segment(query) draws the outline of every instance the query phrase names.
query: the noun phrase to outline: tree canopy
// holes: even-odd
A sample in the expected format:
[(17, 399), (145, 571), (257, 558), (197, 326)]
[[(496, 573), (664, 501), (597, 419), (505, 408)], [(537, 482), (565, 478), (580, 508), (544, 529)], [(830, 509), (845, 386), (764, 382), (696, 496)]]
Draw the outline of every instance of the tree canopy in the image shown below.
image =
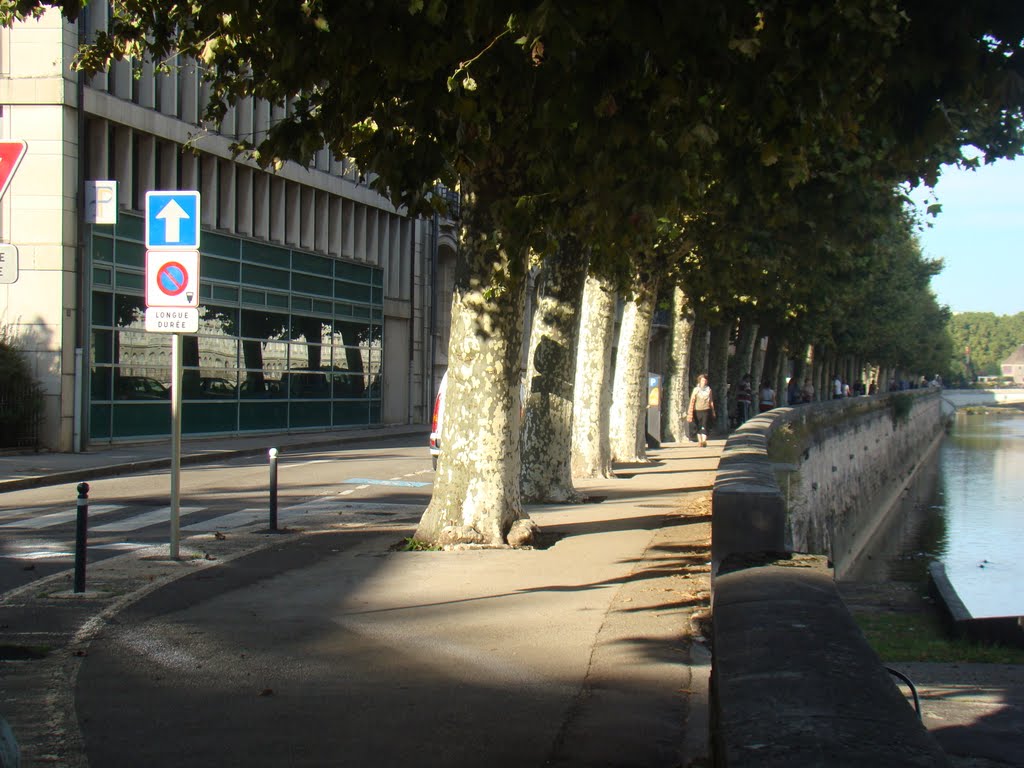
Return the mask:
[[(398, 0), (370, 3), (301, 0), (113, 0), (109, 26), (80, 50), (76, 65), (92, 73), (117, 60), (168, 62), (179, 54), (199, 61), (209, 86), (205, 117), (216, 124), (236, 100), (251, 97), (284, 106), (283, 115), (259, 141), (240, 140), (234, 148), (269, 168), (291, 159), (305, 164), (322, 148), (357, 162), (377, 189), (415, 214), (444, 204), (430, 193), (438, 180), (463, 193), (462, 240), (456, 273), (446, 426), (479, 451), (441, 462), (431, 509), (447, 506), (443, 522), (473, 519), (485, 539), (501, 538), (519, 515), (517, 472), (504, 466), (518, 458), (519, 353), (530, 247), (576, 237), (594, 270), (624, 286), (637, 273), (678, 279), (698, 309), (719, 319), (744, 316), (792, 341), (824, 345), (837, 353), (875, 355), (930, 366), (943, 346), (927, 332), (946, 318), (926, 285), (937, 265), (922, 260), (893, 190), (901, 183), (933, 183), (943, 163), (966, 162), (960, 149), (971, 143), (990, 161), (1018, 154), (1024, 134), (1024, 5), (997, 0), (757, 0), (554, 2), (550, 0)], [(72, 20), (82, 11), (83, 0), (0, 0), (0, 24), (56, 8)]]
[[(948, 329), (952, 342), (952, 356), (951, 367), (954, 374), (964, 376), (969, 380), (976, 376), (1001, 374), (1001, 364), (1016, 348), (1024, 343), (1024, 312), (1006, 316), (999, 316), (993, 313), (965, 312), (951, 315), (948, 322)], [(970, 367), (966, 364), (969, 357)]]

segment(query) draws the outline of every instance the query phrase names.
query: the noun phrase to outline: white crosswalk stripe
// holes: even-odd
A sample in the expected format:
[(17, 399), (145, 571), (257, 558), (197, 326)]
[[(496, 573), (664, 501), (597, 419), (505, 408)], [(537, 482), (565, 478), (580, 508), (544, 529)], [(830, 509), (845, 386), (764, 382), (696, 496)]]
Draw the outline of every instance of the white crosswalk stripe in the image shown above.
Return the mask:
[(244, 509), (239, 511), (218, 516), (182, 527), (182, 531), (207, 532), (235, 528), (265, 520), (269, 523), (269, 514), (268, 510), (250, 509)]
[[(60, 525), (75, 520), (77, 516), (77, 508), (69, 510), (64, 510), (57, 512), (40, 515), (2, 524), (0, 528), (39, 529)], [(120, 505), (90, 505), (88, 509), (89, 519), (126, 508)], [(37, 511), (30, 509), (20, 509), (16, 510), (9, 510), (6, 516), (13, 516), (17, 514), (30, 514)]]
[[(149, 526), (170, 521), (170, 506), (153, 510), (127, 518), (97, 526), (90, 526), (90, 531), (103, 532), (124, 532), (137, 530)], [(180, 507), (179, 512), (182, 517), (193, 512), (202, 511), (205, 507)]]

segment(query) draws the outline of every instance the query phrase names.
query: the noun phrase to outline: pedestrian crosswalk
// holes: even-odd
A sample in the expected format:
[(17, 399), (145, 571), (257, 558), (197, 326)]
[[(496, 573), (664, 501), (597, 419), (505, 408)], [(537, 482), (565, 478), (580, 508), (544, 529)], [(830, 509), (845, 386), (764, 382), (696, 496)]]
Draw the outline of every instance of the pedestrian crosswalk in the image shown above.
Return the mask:
[[(390, 518), (403, 521), (418, 518), (425, 506), (421, 504), (402, 504), (370, 502), (355, 502), (339, 496), (326, 496), (283, 507), (278, 512), (279, 526), (308, 515), (340, 515), (339, 522), (355, 522)], [(154, 508), (143, 508), (133, 505), (98, 504), (88, 506), (89, 533), (128, 533), (142, 530), (153, 526), (169, 524), (171, 510), (169, 506)], [(181, 530), (198, 533), (239, 528), (244, 526), (270, 522), (268, 508), (248, 508), (236, 511), (212, 510), (208, 507), (187, 505), (180, 507)], [(0, 511), (0, 529), (39, 532), (75, 523), (77, 508), (51, 509), (20, 508)]]

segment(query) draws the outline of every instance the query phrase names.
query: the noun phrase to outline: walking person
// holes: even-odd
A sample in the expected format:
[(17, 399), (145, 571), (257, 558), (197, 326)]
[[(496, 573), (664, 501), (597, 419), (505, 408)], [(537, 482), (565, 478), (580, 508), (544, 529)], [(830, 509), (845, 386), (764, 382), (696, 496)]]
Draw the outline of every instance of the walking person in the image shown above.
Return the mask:
[(750, 418), (753, 396), (751, 380), (751, 373), (744, 374), (739, 385), (736, 398), (737, 404), (737, 419), (738, 425), (741, 425)]
[(701, 373), (697, 379), (697, 384), (692, 391), (688, 406), (687, 419), (689, 423), (696, 422), (699, 447), (705, 447), (707, 443), (709, 426), (715, 418), (715, 410), (712, 391), (708, 383), (708, 375)]
[(815, 390), (810, 378), (805, 378), (802, 390), (801, 391), (801, 398), (803, 403), (811, 403), (814, 398), (814, 394)]

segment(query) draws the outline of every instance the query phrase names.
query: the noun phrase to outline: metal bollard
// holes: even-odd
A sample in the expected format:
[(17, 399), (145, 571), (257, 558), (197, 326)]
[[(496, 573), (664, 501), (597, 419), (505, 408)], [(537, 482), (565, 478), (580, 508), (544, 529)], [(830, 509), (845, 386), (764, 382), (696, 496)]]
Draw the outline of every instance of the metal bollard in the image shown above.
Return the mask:
[(270, 481), (269, 520), (269, 531), (278, 531), (278, 499), (277, 501), (278, 489), (277, 473), (278, 465), (278, 454), (279, 452), (277, 448), (270, 448), (269, 453)]
[(77, 487), (78, 494), (77, 503), (75, 559), (74, 574), (74, 593), (81, 593), (85, 591), (86, 573), (86, 557), (88, 510), (88, 497), (89, 487), (88, 483), (82, 482)]

